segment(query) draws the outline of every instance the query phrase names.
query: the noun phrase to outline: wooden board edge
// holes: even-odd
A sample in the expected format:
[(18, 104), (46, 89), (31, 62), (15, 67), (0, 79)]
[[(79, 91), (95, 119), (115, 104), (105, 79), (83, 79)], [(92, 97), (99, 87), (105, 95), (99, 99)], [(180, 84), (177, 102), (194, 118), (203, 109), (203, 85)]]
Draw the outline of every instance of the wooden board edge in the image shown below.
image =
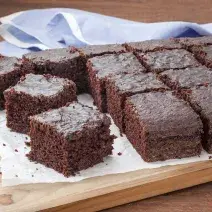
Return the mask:
[(84, 212), (84, 211), (88, 212), (97, 211), (109, 208), (128, 203), (140, 200), (159, 195), (186, 188), (205, 183), (212, 181), (212, 167), (207, 169), (200, 170), (193, 172), (184, 174), (180, 176), (175, 176), (157, 181), (126, 189), (91, 198), (73, 203), (68, 204), (44, 210), (41, 212), (68, 212), (72, 211), (77, 212)]

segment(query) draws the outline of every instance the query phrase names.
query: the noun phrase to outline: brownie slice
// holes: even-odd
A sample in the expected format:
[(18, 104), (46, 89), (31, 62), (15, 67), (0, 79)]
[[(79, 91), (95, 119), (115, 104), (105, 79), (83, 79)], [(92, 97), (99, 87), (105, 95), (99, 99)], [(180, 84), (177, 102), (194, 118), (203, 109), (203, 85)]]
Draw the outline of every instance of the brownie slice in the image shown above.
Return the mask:
[(76, 86), (71, 80), (50, 76), (52, 75), (40, 75), (28, 74), (19, 81), (17, 85), (8, 89), (4, 92), (4, 96), (6, 101), (7, 126), (14, 131), (22, 133), (28, 133), (29, 129), (29, 116), (41, 113), (48, 110), (52, 108), (58, 108), (63, 106), (68, 103), (76, 100)]
[(198, 66), (200, 67), (195, 67), (183, 69), (175, 70), (173, 69), (162, 72), (159, 76), (160, 79), (166, 84), (174, 90), (187, 89), (194, 87), (211, 84), (212, 86), (212, 71), (206, 67), (204, 66)]
[(5, 57), (1, 55), (0, 56), (0, 110), (4, 108), (4, 104), (5, 102), (3, 94), (3, 91), (10, 87), (10, 86), (14, 86), (19, 80), (21, 76), (28, 72), (30, 69), (27, 65), (25, 70), (22, 66), (22, 62), (21, 60), (14, 57)]
[(78, 50), (84, 57), (89, 58), (96, 56), (101, 56), (105, 54), (113, 54), (122, 53), (126, 52), (126, 51), (125, 47), (121, 44), (108, 44), (106, 45), (89, 45), (78, 49)]
[(102, 162), (104, 157), (112, 154), (114, 136), (110, 135), (110, 119), (105, 115), (89, 107), (88, 107), (75, 102), (68, 106), (53, 110), (31, 117), (30, 122), (31, 151), (28, 156), (30, 160), (38, 162), (57, 171), (67, 177), (74, 174), (79, 171), (89, 168), (98, 163)]
[(128, 51), (141, 52), (151, 52), (158, 51), (166, 49), (168, 50), (175, 49), (180, 49), (183, 47), (180, 44), (175, 41), (175, 39), (168, 39), (166, 40), (148, 40), (140, 42), (135, 42), (127, 43), (125, 44), (126, 48)]
[(191, 50), (192, 47), (197, 46), (202, 46), (211, 45), (212, 43), (212, 36), (202, 36), (204, 37), (188, 38), (184, 38), (176, 39), (176, 41), (177, 41), (185, 48), (189, 50)]
[(197, 59), (201, 64), (205, 65), (210, 68), (212, 68), (212, 45), (208, 45), (210, 46), (196, 46), (191, 48), (191, 50), (194, 54)]
[(60, 49), (54, 49), (37, 52), (36, 52), (25, 54), (23, 58), (25, 59), (25, 65), (30, 64), (32, 64), (34, 68), (34, 73), (37, 74), (51, 74), (51, 75), (69, 79), (75, 82), (79, 93), (88, 92), (88, 87), (86, 67), (86, 62), (84, 57), (80, 55), (80, 53), (76, 51), (74, 53), (71, 48), (64, 48)]
[(140, 72), (145, 71), (145, 68), (140, 64), (138, 60), (134, 55), (133, 53), (123, 53), (121, 54), (114, 54), (99, 56), (89, 59), (87, 64), (88, 70), (89, 79), (91, 88), (91, 92), (94, 99), (94, 103), (97, 105), (98, 109), (102, 112), (107, 112), (107, 104), (105, 83), (106, 79), (112, 76), (116, 75), (120, 73), (129, 73)]
[(185, 50), (181, 49), (176, 49), (172, 50), (168, 50), (152, 52), (149, 52), (145, 54), (140, 52), (139, 57), (140, 59), (143, 64), (147, 69), (156, 73), (159, 73), (165, 70), (172, 69), (180, 69), (190, 67), (195, 67), (200, 65), (193, 56), (192, 54)]
[(190, 92), (183, 92), (183, 97), (188, 101), (189, 101), (192, 107), (200, 116), (201, 117), (204, 129), (204, 133), (202, 136), (202, 144), (205, 150), (209, 152), (210, 153), (212, 153), (212, 106), (211, 108), (212, 102), (212, 87), (210, 86), (200, 86), (202, 87), (197, 87), (190, 89)]
[(123, 121), (124, 117), (124, 111), (123, 113), (126, 98), (133, 95), (138, 93), (142, 93), (154, 91), (161, 91), (168, 90), (168, 87), (163, 84), (163, 83), (156, 79), (155, 75), (152, 73), (140, 73), (136, 72), (138, 73), (122, 73), (117, 75), (110, 78), (106, 81), (106, 93), (107, 98), (108, 112), (112, 117), (115, 123), (119, 128), (121, 132), (124, 132), (124, 125)]
[(126, 125), (125, 133), (129, 140), (137, 151), (146, 162), (163, 161), (163, 160), (188, 157), (199, 155), (202, 149), (201, 142), (201, 135), (203, 128), (200, 118), (185, 101), (178, 99), (169, 91), (165, 92), (154, 92), (139, 94), (127, 98), (125, 106), (125, 127)]

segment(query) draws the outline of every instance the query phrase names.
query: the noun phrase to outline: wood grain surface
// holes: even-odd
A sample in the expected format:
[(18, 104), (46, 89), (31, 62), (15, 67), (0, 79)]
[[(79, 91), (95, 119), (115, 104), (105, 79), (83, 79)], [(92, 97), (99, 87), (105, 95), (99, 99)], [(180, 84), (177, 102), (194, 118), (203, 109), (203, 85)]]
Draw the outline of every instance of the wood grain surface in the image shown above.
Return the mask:
[[(127, 0), (83, 0), (5, 0), (0, 0), (0, 16), (8, 15), (16, 11), (40, 8), (59, 7), (64, 7), (80, 9), (128, 19), (137, 21), (146, 22), (169, 21), (176, 21), (180, 20), (185, 21), (189, 21), (201, 23), (205, 23), (212, 22), (212, 0)], [(206, 184), (156, 197), (106, 210), (108, 212), (130, 212), (132, 211), (141, 212), (208, 212), (212, 211), (212, 183), (208, 183)], [(8, 197), (2, 200), (1, 204), (8, 204)]]

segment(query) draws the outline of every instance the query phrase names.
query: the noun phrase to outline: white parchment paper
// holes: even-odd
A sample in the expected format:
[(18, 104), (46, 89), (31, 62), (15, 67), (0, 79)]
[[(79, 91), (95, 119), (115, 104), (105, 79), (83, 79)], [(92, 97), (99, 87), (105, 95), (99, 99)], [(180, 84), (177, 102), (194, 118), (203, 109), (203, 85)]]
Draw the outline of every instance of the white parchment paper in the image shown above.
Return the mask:
[[(144, 162), (132, 146), (125, 136), (121, 137), (118, 129), (113, 123), (111, 126), (111, 133), (116, 135), (118, 138), (115, 140), (114, 145), (113, 155), (109, 156), (103, 160), (105, 161), (91, 168), (82, 171), (78, 174), (76, 176), (67, 178), (53, 170), (42, 165), (34, 163), (29, 161), (25, 155), (31, 149), (24, 143), (29, 141), (29, 137), (25, 135), (12, 132), (6, 126), (5, 112), (0, 110), (0, 154), (2, 158), (1, 162), (2, 180), (2, 186), (9, 186), (21, 184), (36, 183), (43, 183), (66, 182), (76, 182), (84, 179), (93, 177), (97, 176), (101, 176), (111, 174), (128, 172), (137, 170), (142, 169), (153, 168), (157, 168), (163, 166), (180, 164), (184, 164), (193, 162), (209, 160), (209, 156), (212, 156), (204, 151), (203, 150), (200, 157), (196, 157), (181, 159), (170, 160), (162, 162), (148, 163)], [(78, 98), (80, 102), (92, 106), (93, 99), (88, 95), (80, 95)]]

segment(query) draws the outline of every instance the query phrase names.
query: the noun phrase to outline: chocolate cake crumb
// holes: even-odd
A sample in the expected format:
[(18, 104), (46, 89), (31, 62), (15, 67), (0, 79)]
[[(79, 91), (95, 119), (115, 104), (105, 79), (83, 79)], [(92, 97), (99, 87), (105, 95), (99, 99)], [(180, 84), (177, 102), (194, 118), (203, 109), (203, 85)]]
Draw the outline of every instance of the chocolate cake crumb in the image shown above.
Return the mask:
[(91, 88), (91, 92), (94, 99), (95, 104), (101, 112), (107, 112), (107, 106), (106, 85), (106, 80), (111, 77), (117, 75), (121, 73), (126, 73), (145, 72), (146, 70), (140, 63), (133, 53), (121, 53), (123, 54), (113, 55), (105, 55), (96, 57), (89, 59), (87, 64), (88, 70), (89, 79)]
[(99, 112), (81, 104), (74, 102), (67, 107), (63, 107), (58, 109), (55, 109), (49, 112), (45, 112), (30, 118), (31, 130), (30, 129), (31, 145), (31, 152), (27, 155), (31, 161), (35, 161), (45, 165), (50, 168), (52, 168), (67, 177), (71, 175), (75, 175), (81, 170), (89, 168), (98, 163), (103, 162), (103, 158), (111, 154), (112, 154), (114, 136), (110, 134), (110, 130), (109, 128), (111, 123), (109, 117)]
[(117, 155), (120, 156), (123, 154), (120, 152), (118, 152)]
[(17, 148), (16, 150), (15, 148), (15, 152), (18, 152)]
[(212, 156), (209, 156), (209, 160), (212, 159)]
[(139, 94), (127, 98), (125, 106), (125, 134), (133, 146), (146, 162), (162, 161), (170, 159), (189, 157), (200, 155), (202, 150), (201, 137), (203, 130), (203, 126), (200, 118), (184, 100), (178, 99), (169, 91), (164, 92), (154, 92)]
[(15, 177), (18, 177), (18, 175), (15, 175)]
[(70, 80), (48, 75), (47, 77), (42, 75), (29, 74), (25, 76), (25, 80), (20, 82), (13, 87), (8, 89), (4, 92), (4, 97), (6, 101), (7, 126), (11, 129), (16, 132), (23, 133), (29, 133), (29, 116), (35, 115), (53, 108), (58, 108), (64, 106), (67, 102), (71, 102), (77, 100), (76, 91), (76, 85)]
[(3, 146), (5, 146), (7, 145), (3, 143)]

